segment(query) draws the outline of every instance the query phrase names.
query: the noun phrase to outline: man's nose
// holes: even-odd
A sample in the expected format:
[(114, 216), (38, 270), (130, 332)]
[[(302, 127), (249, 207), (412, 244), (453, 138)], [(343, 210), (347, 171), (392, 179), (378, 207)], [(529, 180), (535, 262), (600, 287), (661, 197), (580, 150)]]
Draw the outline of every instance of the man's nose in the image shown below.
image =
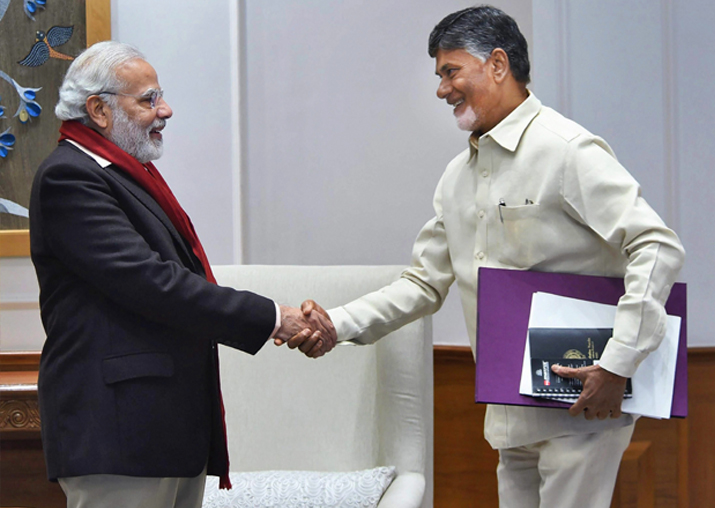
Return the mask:
[(445, 80), (441, 80), (436, 92), (436, 96), (437, 95), (439, 99), (444, 99), (448, 96), (451, 91), (451, 87)]
[(169, 118), (173, 115), (173, 111), (166, 101), (165, 101), (163, 97), (159, 98), (159, 102), (156, 107), (157, 111), (157, 115), (161, 118)]

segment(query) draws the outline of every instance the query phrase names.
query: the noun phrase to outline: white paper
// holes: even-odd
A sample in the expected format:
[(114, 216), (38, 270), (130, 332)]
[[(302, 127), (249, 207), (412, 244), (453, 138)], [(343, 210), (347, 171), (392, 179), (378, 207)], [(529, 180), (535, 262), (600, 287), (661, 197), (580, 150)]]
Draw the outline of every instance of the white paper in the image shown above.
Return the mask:
[[(666, 334), (660, 346), (641, 363), (631, 381), (633, 393), (632, 398), (624, 399), (622, 406), (624, 412), (656, 418), (670, 418), (681, 321), (681, 317), (668, 315), (667, 319)], [(615, 321), (616, 306), (597, 303), (540, 292), (535, 292), (532, 298), (529, 327), (560, 328), (612, 328)], [(530, 369), (530, 350), (527, 336), (520, 387), (520, 393), (526, 395), (532, 394), (532, 379)], [(576, 402), (572, 400), (561, 400), (570, 403)]]

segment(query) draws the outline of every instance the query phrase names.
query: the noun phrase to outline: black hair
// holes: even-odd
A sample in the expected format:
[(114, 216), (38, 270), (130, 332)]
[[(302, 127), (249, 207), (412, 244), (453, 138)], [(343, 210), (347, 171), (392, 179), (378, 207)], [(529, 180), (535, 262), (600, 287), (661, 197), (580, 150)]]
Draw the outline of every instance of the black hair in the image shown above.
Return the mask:
[(530, 67), (527, 42), (514, 19), (499, 9), (488, 5), (480, 5), (455, 12), (447, 16), (435, 26), (429, 37), (428, 53), (434, 59), (439, 49), (446, 50), (463, 49), (476, 57), (486, 60), (495, 48), (500, 48), (506, 52), (512, 74), (517, 81), (526, 84), (530, 81)]

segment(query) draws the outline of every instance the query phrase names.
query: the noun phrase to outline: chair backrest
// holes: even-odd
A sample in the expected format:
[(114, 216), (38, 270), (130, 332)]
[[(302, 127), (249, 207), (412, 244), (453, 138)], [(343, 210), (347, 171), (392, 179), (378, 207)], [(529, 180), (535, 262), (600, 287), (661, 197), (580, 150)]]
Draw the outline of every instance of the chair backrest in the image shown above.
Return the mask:
[[(270, 342), (254, 357), (226, 347), (220, 347), (222, 387), (227, 416), (232, 471), (287, 470), (347, 471), (394, 465), (399, 473), (420, 472), (426, 479), (425, 506), (431, 506), (433, 483), (433, 380), (431, 319), (423, 318), (404, 327), (370, 346), (340, 345), (324, 357), (313, 360), (284, 346), (276, 347)], [(332, 308), (387, 285), (399, 277), (402, 267), (392, 266), (281, 266), (234, 265), (213, 267), (219, 284), (262, 294), (282, 304), (296, 306), (311, 297), (325, 308)]]

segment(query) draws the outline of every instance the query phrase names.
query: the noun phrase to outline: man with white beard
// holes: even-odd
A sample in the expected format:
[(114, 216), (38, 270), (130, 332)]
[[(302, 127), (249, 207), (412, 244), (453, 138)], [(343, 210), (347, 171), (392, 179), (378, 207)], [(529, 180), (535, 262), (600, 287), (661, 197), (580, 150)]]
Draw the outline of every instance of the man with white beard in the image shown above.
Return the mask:
[(206, 474), (220, 476), (223, 488), (230, 488), (225, 430), (218, 374), (217, 342), (255, 355), (270, 337), (312, 357), (321, 356), (335, 345), (335, 332), (328, 320), (317, 314), (311, 317), (258, 295), (216, 285), (208, 260), (190, 220), (151, 161), (162, 156), (162, 131), (173, 112), (164, 99), (155, 70), (135, 48), (116, 42), (102, 42), (90, 47), (72, 63), (63, 82), (55, 112), (62, 121), (60, 144), (38, 169), (32, 188), (30, 208), (31, 253), (39, 281), (41, 313), (47, 336), (41, 358), (38, 388), (44, 452), (50, 481), (58, 481), (68, 497), (68, 508), (175, 508), (200, 508)]
[[(484, 427), (485, 437), (501, 458), (497, 469), (500, 508), (609, 508), (620, 460), (634, 429), (634, 416), (620, 412), (625, 385), (643, 359), (659, 345), (665, 330), (664, 304), (683, 261), (684, 252), (679, 240), (642, 198), (639, 185), (618, 162), (605, 141), (547, 107), (528, 90), (530, 67), (526, 42), (515, 21), (501, 10), (486, 5), (465, 9), (446, 16), (431, 32), (428, 49), (439, 78), (437, 96), (451, 105), (459, 127), (470, 133), (467, 149), (452, 160), (439, 181), (434, 197), (435, 216), (421, 229), (413, 249), (412, 264), (395, 283), (329, 312), (341, 340), (369, 343), (423, 315), (438, 311), (452, 283), (457, 281), (472, 349), (476, 356), (478, 269), (484, 267), (625, 277), (625, 294), (619, 302), (613, 332), (599, 365), (577, 369), (557, 368), (557, 374), (580, 379), (585, 387), (580, 398), (569, 410), (561, 409), (488, 405)], [(312, 302), (304, 302), (305, 311), (324, 311)]]

